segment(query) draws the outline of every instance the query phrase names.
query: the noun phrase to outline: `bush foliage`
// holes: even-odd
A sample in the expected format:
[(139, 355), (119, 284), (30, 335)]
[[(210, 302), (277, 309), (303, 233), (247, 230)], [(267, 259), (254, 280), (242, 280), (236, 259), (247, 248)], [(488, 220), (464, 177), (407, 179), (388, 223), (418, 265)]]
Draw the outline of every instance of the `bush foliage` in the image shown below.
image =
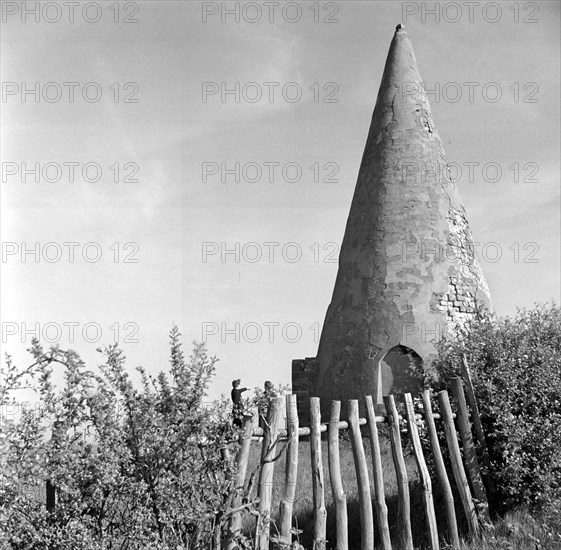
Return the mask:
[(428, 376), (428, 385), (442, 390), (448, 377), (460, 374), (459, 356), (465, 352), (471, 371), (491, 458), (491, 475), (497, 483), (502, 510), (524, 505), (536, 508), (558, 506), (561, 493), (561, 311), (559, 306), (546, 304), (519, 310), (516, 316), (499, 321), (490, 315), (482, 313), (461, 330), (460, 334), (442, 343), (438, 361), (433, 365), (434, 369)]
[[(177, 549), (213, 549), (223, 535), (227, 520), (225, 514), (235, 486), (234, 468), (224, 448), (234, 435), (228, 417), (231, 411), (218, 404), (209, 408), (203, 401), (207, 386), (214, 372), (216, 359), (208, 356), (203, 344), (195, 344), (191, 357), (186, 360), (181, 349), (178, 329), (171, 331), (171, 353), (169, 375), (161, 373), (155, 379), (140, 368), (141, 384), (139, 390), (125, 370), (123, 353), (115, 345), (102, 350), (104, 361), (97, 374), (88, 370), (75, 352), (53, 348), (46, 352), (35, 340), (30, 349), (34, 364), (22, 371), (17, 370), (8, 356), (0, 396), (3, 411), (0, 450), (0, 547), (21, 550)], [(13, 392), (26, 383), (35, 384), (39, 401), (34, 407), (18, 408), (16, 421), (10, 421), (6, 412), (16, 411)], [(46, 511), (43, 490), (48, 479), (56, 488), (57, 503), (54, 511)], [(64, 384), (60, 390), (53, 381), (53, 368), (64, 369)]]

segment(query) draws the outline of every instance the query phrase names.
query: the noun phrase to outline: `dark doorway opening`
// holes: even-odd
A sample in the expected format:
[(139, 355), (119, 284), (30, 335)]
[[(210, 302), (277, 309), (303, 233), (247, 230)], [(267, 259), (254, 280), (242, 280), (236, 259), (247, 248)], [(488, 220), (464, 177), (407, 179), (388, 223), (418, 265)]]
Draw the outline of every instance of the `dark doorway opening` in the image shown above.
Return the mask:
[(421, 357), (412, 349), (402, 345), (397, 345), (390, 349), (381, 361), (382, 375), (382, 395), (408, 393), (406, 392), (415, 393), (421, 388), (421, 380), (420, 375), (422, 371), (423, 362)]

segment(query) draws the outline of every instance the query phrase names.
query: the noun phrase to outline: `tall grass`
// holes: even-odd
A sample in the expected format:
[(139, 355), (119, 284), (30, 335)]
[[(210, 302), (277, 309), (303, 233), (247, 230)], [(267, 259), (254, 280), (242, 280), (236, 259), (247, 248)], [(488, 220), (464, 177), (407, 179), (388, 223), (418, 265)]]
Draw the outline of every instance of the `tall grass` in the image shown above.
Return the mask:
[(469, 541), (462, 541), (461, 550), (561, 550), (561, 517), (557, 514), (550, 514), (543, 512), (536, 514), (531, 513), (527, 508), (521, 508), (506, 514), (504, 518), (496, 521), (493, 528), (483, 533), (481, 539)]

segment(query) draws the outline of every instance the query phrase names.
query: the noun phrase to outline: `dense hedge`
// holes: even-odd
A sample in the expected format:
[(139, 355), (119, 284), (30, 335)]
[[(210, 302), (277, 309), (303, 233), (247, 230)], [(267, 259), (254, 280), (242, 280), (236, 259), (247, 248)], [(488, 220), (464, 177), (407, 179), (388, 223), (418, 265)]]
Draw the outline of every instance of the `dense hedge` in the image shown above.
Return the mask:
[(499, 493), (498, 504), (504, 510), (523, 504), (536, 508), (558, 507), (561, 496), (561, 312), (559, 306), (546, 304), (519, 310), (515, 317), (500, 320), (482, 313), (472, 320), (457, 336), (441, 343), (440, 358), (427, 374), (426, 384), (441, 390), (449, 377), (460, 373), (459, 358), (463, 352), (467, 355), (480, 408), (492, 461), (491, 474), (497, 483)]

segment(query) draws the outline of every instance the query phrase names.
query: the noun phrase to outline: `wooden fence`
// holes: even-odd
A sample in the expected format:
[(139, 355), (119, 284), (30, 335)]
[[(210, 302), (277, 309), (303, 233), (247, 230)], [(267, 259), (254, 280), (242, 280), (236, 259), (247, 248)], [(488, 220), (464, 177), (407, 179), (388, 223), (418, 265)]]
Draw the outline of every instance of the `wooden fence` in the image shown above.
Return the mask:
[[(374, 515), (377, 523), (379, 546), (382, 550), (392, 550), (385, 497), (378, 424), (387, 422), (398, 490), (397, 547), (407, 550), (413, 550), (410, 504), (409, 483), (401, 440), (400, 420), (406, 420), (408, 434), (418, 468), (423, 496), (423, 505), (429, 536), (429, 548), (437, 550), (443, 537), (452, 548), (458, 549), (460, 544), (452, 490), (440, 447), (436, 419), (445, 435), (454, 480), (471, 536), (478, 536), (482, 523), (489, 522), (487, 498), (480, 471), (470, 424), (470, 415), (474, 424), (476, 436), (485, 450), (485, 445), (474, 394), (468, 376), (467, 393), (472, 415), (468, 411), (462, 380), (456, 377), (450, 381), (457, 414), (453, 414), (448, 393), (444, 391), (438, 392), (439, 414), (433, 413), (430, 392), (422, 393), (422, 411), (416, 411), (411, 394), (405, 394), (405, 419), (398, 415), (394, 395), (384, 396), (386, 416), (376, 416), (372, 398), (368, 395), (363, 401), (366, 418), (359, 418), (359, 400), (349, 400), (346, 404), (348, 421), (341, 421), (341, 402), (332, 400), (329, 422), (322, 423), (320, 417), (320, 399), (315, 397), (310, 398), (310, 427), (299, 427), (295, 394), (271, 400), (264, 429), (254, 429), (248, 417), (241, 431), (241, 444), (237, 453), (238, 484), (230, 526), (230, 537), (226, 550), (236, 550), (235, 540), (241, 529), (241, 512), (235, 512), (242, 504), (252, 436), (263, 436), (258, 484), (258, 517), (255, 537), (257, 550), (268, 550), (270, 543), (270, 521), (275, 512), (272, 508), (272, 484), (276, 458), (281, 448), (286, 450), (285, 481), (279, 506), (279, 547), (288, 548), (292, 541), (292, 514), (298, 476), (298, 446), (300, 437), (309, 435), (313, 491), (313, 550), (325, 550), (327, 519), (321, 433), (327, 432), (328, 464), (334, 505), (336, 542), (330, 541), (330, 547), (342, 550), (349, 550), (347, 503), (340, 467), (339, 444), (339, 430), (349, 430), (358, 487), (358, 503), (360, 511), (361, 543), (360, 550), (374, 550)], [(418, 423), (422, 417), (425, 423), (438, 484), (444, 497), (444, 507), (446, 518), (446, 536), (438, 531), (434, 505), (432, 483), (420, 440)], [(361, 426), (366, 426), (371, 449), (374, 487), (372, 498)], [(286, 425), (282, 427), (284, 403), (286, 398)], [(457, 424), (462, 447), (461, 452), (454, 420)], [(484, 452), (482, 460), (489, 460)]]

